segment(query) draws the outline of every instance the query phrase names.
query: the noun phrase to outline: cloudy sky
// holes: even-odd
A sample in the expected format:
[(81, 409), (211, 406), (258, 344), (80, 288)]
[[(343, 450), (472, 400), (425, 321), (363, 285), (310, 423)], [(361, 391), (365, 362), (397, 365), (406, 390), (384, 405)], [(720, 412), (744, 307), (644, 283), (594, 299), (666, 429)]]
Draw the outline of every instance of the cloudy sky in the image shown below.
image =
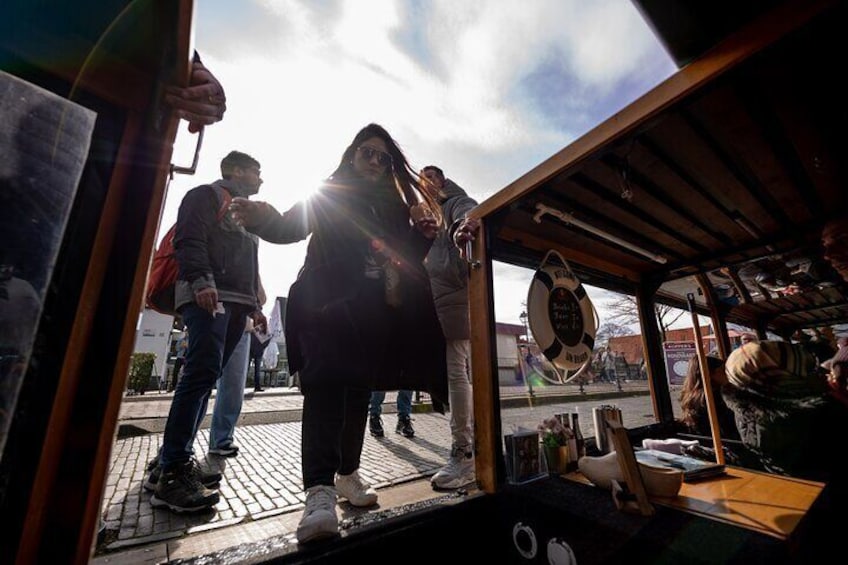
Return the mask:
[[(206, 64), (225, 86), (228, 110), (223, 121), (207, 129), (197, 174), (193, 177), (179, 176), (171, 183), (162, 222), (162, 232), (175, 221), (180, 198), (193, 186), (220, 178), (219, 162), (232, 148), (249, 153), (261, 162), (265, 182), (257, 199), (268, 201), (281, 211), (309, 195), (337, 165), (342, 153), (359, 129), (372, 121), (383, 125), (398, 141), (415, 169), (434, 163), (478, 201), (486, 199), (640, 96), (674, 71), (674, 65), (630, 0), (436, 0), (432, 1), (252, 0), (197, 0), (195, 43)], [(286, 296), (305, 255), (305, 242), (284, 246), (260, 243), (260, 271), (269, 296)], [(496, 263), (495, 268), (496, 320), (517, 323), (533, 272)], [(196, 139), (183, 127), (177, 139), (175, 163), (190, 163)], [(589, 290), (603, 317), (604, 295)]]

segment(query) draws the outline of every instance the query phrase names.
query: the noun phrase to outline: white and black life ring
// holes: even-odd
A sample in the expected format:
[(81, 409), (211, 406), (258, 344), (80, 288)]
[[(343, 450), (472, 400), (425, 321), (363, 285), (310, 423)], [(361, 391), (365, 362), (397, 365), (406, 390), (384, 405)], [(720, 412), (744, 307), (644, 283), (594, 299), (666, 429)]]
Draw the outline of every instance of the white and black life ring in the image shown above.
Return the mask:
[(594, 307), (582, 284), (573, 273), (567, 263), (558, 252), (551, 250), (546, 255), (541, 265), (535, 273), (530, 286), (527, 302), (528, 323), (534, 339), (547, 359), (560, 369), (568, 371), (585, 367), (591, 360), (597, 328), (597, 321)]

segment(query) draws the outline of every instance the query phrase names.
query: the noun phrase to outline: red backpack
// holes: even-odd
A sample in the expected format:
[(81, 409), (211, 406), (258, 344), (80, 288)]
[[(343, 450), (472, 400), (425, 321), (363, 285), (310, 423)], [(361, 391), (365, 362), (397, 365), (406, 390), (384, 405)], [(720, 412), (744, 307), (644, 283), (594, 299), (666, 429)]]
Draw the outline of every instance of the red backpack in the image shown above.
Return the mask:
[[(154, 254), (149, 272), (145, 294), (146, 306), (162, 314), (173, 316), (177, 315), (175, 308), (175, 285), (178, 274), (178, 266), (173, 242), (174, 238), (176, 225), (173, 225), (166, 233)], [(222, 201), (217, 216), (219, 222), (226, 213), (232, 199), (230, 193), (224, 189), (216, 189), (216, 193), (220, 193)]]

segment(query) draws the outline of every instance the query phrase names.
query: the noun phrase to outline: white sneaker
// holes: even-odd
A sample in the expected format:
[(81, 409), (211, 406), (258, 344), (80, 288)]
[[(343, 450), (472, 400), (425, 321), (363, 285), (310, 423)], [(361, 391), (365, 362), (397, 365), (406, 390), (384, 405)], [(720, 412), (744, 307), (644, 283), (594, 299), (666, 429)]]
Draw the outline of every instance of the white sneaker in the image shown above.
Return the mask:
[(462, 448), (454, 447), (451, 452), (451, 455), (447, 464), (431, 477), (431, 484), (433, 488), (438, 489), (453, 490), (470, 484), (475, 481), (475, 466), (473, 453)]
[(337, 497), (336, 491), (333, 487), (322, 485), (317, 485), (306, 490), (306, 505), (296, 531), (296, 536), (298, 543), (304, 543), (321, 539), (337, 536), (339, 532), (339, 525), (336, 510)]
[(362, 481), (357, 470), (348, 475), (335, 474), (335, 485), (339, 495), (347, 499), (353, 506), (362, 507), (372, 506), (377, 503), (378, 495), (371, 485)]

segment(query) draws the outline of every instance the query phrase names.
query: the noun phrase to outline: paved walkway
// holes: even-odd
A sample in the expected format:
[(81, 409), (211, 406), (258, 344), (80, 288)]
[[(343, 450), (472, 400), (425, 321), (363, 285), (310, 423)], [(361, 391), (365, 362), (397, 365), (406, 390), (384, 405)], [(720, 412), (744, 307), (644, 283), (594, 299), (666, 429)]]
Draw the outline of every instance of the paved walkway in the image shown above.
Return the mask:
[[(215, 510), (207, 513), (178, 515), (167, 510), (151, 508), (148, 494), (143, 488), (146, 464), (156, 455), (162, 440), (162, 433), (151, 433), (117, 439), (103, 499), (104, 521), (107, 529), (105, 539), (96, 549), (99, 554), (181, 537), (217, 528), (254, 521), (299, 510), (303, 505), (300, 459), (301, 424), (298, 418), (303, 398), (296, 389), (278, 388), (246, 395), (240, 423), (236, 429), (236, 441), (241, 450), (235, 458), (205, 457), (202, 463), (220, 469), (224, 476), (220, 489), (221, 499)], [(416, 435), (411, 440), (394, 433), (395, 393), (388, 393), (384, 406), (386, 437), (378, 440), (366, 434), (360, 473), (378, 489), (428, 477), (445, 463), (450, 449), (449, 416), (433, 413), (426, 402), (416, 405), (413, 419)], [(119, 417), (121, 426), (143, 421), (165, 421), (173, 394), (148, 393), (125, 399)], [(576, 402), (618, 393), (614, 384), (587, 386), (585, 396), (580, 396), (576, 386), (547, 387), (534, 391), (535, 403)], [(518, 386), (501, 388), (502, 404), (530, 405), (526, 389)], [(205, 454), (208, 448), (208, 428), (199, 433), (195, 446), (196, 453)], [(262, 415), (288, 420), (258, 424), (242, 423)], [(647, 383), (643, 382), (624, 384), (624, 392), (647, 391)], [(583, 432), (591, 435), (591, 417), (587, 417)], [(521, 422), (520, 411), (504, 421)], [(207, 413), (213, 408), (214, 394)], [(532, 414), (532, 421), (538, 420), (538, 414)], [(279, 418), (288, 413), (292, 418)]]

